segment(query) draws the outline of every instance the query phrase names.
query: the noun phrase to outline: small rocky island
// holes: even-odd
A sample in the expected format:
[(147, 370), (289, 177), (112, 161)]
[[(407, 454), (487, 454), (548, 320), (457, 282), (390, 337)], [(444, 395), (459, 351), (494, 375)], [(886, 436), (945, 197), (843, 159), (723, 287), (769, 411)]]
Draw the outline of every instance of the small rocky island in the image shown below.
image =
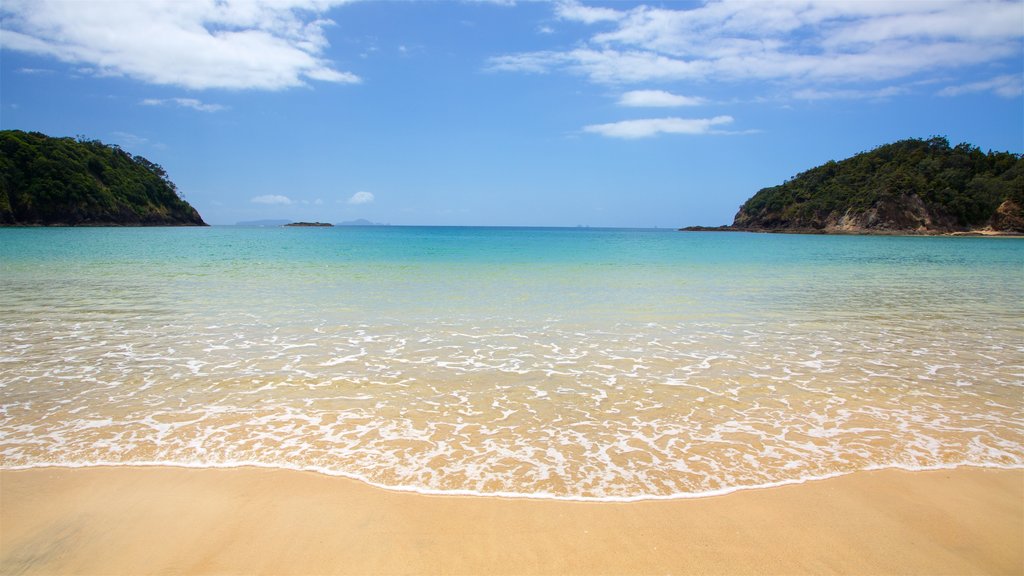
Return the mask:
[(716, 227), (697, 226), (681, 229), (689, 231), (736, 231), (853, 234), (991, 234), (1024, 235), (1024, 157), (1008, 152), (983, 152), (967, 143), (951, 147), (947, 139), (936, 137), (927, 140), (909, 139), (882, 146), (838, 162), (832, 161), (802, 173), (780, 185), (762, 189), (741, 206), (731, 225)]
[(37, 132), (0, 130), (0, 226), (206, 226), (199, 213), (182, 198), (162, 167), (140, 156), (130, 154), (118, 147), (93, 140), (51, 137)]
[(293, 223), (284, 224), (285, 227), (333, 227), (333, 224), (329, 223), (315, 222), (291, 222)]

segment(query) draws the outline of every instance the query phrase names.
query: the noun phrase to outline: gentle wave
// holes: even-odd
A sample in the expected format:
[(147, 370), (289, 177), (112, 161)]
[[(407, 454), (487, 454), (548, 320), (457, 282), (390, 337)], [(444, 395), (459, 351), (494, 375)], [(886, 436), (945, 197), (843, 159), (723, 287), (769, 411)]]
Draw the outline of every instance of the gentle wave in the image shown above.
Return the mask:
[(553, 326), (457, 326), (421, 328), (318, 327), (282, 337), (281, 330), (222, 324), (121, 333), (104, 324), (70, 338), (33, 327), (33, 338), (73, 340), (60, 358), (39, 342), (14, 348), (2, 361), (20, 366), (0, 384), (5, 399), (0, 416), (0, 466), (70, 461), (121, 463), (201, 461), (211, 465), (240, 462), (340, 472), (383, 486), (411, 486), (445, 492), (553, 494), (568, 497), (639, 497), (712, 492), (736, 485), (764, 485), (881, 466), (930, 467), (951, 464), (1017, 466), (1024, 463), (1024, 410), (1019, 401), (1022, 367), (1000, 359), (1022, 352), (994, 341), (986, 345), (902, 326), (901, 331), (854, 323), (813, 329), (787, 324), (746, 323), (724, 330), (706, 326), (617, 326), (603, 333), (569, 331)]
[(0, 470), (24, 470), (58, 468), (74, 469), (103, 467), (107, 468), (160, 467), (208, 470), (250, 468), (317, 473), (333, 477), (341, 477), (361, 482), (380, 489), (432, 496), (447, 496), (547, 500), (578, 502), (630, 503), (635, 502), (693, 499), (721, 496), (741, 491), (775, 488), (831, 479), (863, 472), (887, 470), (900, 470), (910, 472), (944, 470), (954, 470), (960, 468), (975, 468), (1001, 470), (1011, 470), (1024, 469), (1024, 464), (1003, 466), (999, 465), (982, 465), (971, 463), (959, 463), (922, 467), (894, 465), (884, 466), (880, 465), (849, 472), (839, 472), (825, 475), (792, 479), (762, 484), (734, 486), (697, 493), (688, 492), (665, 495), (645, 495), (622, 497), (605, 497), (567, 496), (543, 493), (499, 492), (492, 493), (469, 490), (435, 490), (414, 486), (380, 484), (359, 476), (339, 471), (314, 467), (281, 466), (252, 462), (243, 462), (219, 464), (169, 462), (143, 462), (123, 463), (89, 462), (87, 463), (39, 464), (16, 466), (0, 466)]
[[(510, 495), (605, 500), (672, 498), (805, 481), (880, 467), (927, 469), (961, 466), (1024, 467), (1024, 245), (1004, 242), (892, 239), (714, 236), (616, 232), (434, 232), (390, 230), (308, 235), (212, 230), (213, 235), (101, 230), (66, 232), (82, 242), (53, 241), (44, 231), (0, 236), (0, 432), (0, 468), (77, 464), (255, 465), (318, 471), (426, 493)], [(514, 249), (525, 235), (532, 254)]]

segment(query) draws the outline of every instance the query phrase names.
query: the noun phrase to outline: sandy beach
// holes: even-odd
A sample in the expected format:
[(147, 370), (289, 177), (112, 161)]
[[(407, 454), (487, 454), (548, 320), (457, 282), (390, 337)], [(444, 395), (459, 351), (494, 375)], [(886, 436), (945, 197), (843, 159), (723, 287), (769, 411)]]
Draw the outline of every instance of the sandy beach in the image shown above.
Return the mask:
[(961, 469), (928, 472), (876, 471), (776, 488), (742, 491), (718, 497), (630, 503), (594, 503), (473, 497), (430, 496), (379, 489), (356, 481), (311, 473), (261, 469), (55, 468), (0, 472), (0, 571), (4, 574), (397, 574), (601, 574), (702, 573), (1019, 574), (1024, 572), (1024, 470)]

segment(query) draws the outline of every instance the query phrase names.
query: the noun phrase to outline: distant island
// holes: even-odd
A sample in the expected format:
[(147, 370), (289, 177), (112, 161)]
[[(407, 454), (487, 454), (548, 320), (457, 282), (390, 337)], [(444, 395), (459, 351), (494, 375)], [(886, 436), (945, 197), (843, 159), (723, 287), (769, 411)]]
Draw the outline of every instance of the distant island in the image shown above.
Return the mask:
[(11, 226), (206, 226), (199, 213), (181, 197), (163, 168), (141, 156), (133, 155), (114, 145), (107, 145), (95, 140), (50, 137), (41, 133), (16, 130), (0, 130), (0, 225)]
[(1024, 157), (1008, 152), (982, 152), (976, 147), (966, 143), (951, 147), (945, 137), (935, 137), (927, 140), (909, 139), (882, 146), (838, 162), (832, 161), (802, 173), (780, 185), (762, 189), (741, 206), (731, 225), (715, 227), (695, 226), (681, 229), (688, 231), (734, 231), (857, 234), (915, 234), (928, 235), (951, 234), (1024, 234)]
[(322, 227), (345, 226), (383, 226), (387, 224), (379, 224), (363, 219), (340, 222), (335, 224), (316, 222), (294, 222), (289, 220), (279, 219), (268, 219), (264, 220), (242, 221), (236, 223), (236, 226), (263, 227), (279, 227), (283, 226), (296, 227)]
[(291, 222), (293, 223), (284, 224), (285, 227), (333, 227), (333, 224), (329, 223), (313, 222)]

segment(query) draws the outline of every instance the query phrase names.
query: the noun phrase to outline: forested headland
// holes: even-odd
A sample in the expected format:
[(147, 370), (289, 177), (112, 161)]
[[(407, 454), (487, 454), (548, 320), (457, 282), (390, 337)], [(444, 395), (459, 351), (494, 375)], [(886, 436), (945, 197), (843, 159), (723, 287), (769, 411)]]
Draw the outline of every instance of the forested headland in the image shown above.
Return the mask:
[(141, 156), (131, 154), (115, 145), (108, 145), (96, 140), (51, 137), (37, 132), (6, 130), (0, 132), (0, 225), (33, 225), (96, 226), (205, 225), (199, 213), (183, 199), (163, 168)]
[(717, 229), (772, 232), (949, 234), (954, 233), (1024, 233), (1024, 157), (1010, 152), (982, 152), (978, 147), (964, 143), (953, 147), (943, 136), (926, 139), (908, 139), (885, 145), (840, 161), (831, 161), (806, 171), (779, 185), (760, 190), (741, 206), (732, 224)]

